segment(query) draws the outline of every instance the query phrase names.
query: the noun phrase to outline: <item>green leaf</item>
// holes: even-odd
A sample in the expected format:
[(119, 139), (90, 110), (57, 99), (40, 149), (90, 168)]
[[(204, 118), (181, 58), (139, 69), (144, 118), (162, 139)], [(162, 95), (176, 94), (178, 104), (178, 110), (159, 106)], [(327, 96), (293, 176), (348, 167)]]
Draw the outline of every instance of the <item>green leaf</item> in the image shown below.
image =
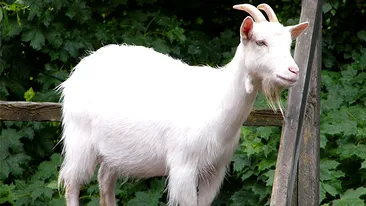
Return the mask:
[(341, 164), (335, 160), (321, 159), (320, 164), (320, 180), (323, 181), (337, 179), (345, 176), (344, 172), (343, 172), (340, 170), (336, 170), (336, 168)]
[(47, 30), (46, 37), (47, 41), (55, 48), (60, 48), (63, 42), (63, 40), (61, 36), (61, 33), (59, 31), (55, 30), (49, 30), (48, 32)]
[(250, 166), (251, 164), (250, 158), (246, 155), (242, 154), (237, 154), (235, 153), (232, 160), (233, 162), (233, 169), (235, 172), (239, 172), (243, 170), (245, 168)]
[(361, 30), (363, 31), (359, 31), (357, 34), (357, 37), (362, 40), (365, 41), (366, 41), (366, 30)]
[(160, 195), (161, 195), (164, 190), (165, 186), (165, 181), (162, 177), (162, 179), (153, 179), (151, 182), (151, 187), (150, 192), (156, 193)]
[(43, 181), (35, 180), (36, 181), (32, 181), (31, 184), (28, 184), (26, 189), (24, 190), (30, 194), (31, 200), (33, 204), (39, 199), (43, 198), (42, 197), (47, 199), (50, 200), (54, 192), (53, 189), (49, 188), (45, 186)]
[(364, 206), (365, 205), (364, 201), (359, 198), (361, 196), (362, 196), (366, 194), (366, 188), (364, 187), (360, 187), (355, 190), (351, 189), (347, 190), (344, 194), (342, 194), (340, 199), (333, 201), (333, 204), (336, 206), (355, 206), (360, 205)]
[(360, 158), (363, 160), (365, 160), (366, 158), (366, 145), (361, 144), (357, 145), (351, 144), (353, 143), (349, 143), (344, 145), (343, 146), (342, 144), (341, 149), (337, 150), (337, 153), (340, 155), (341, 159), (352, 158), (350, 157), (355, 156)]
[(9, 22), (8, 15), (6, 10), (2, 10), (3, 14), (4, 23), (5, 27), (5, 33), (8, 33), (9, 29)]
[(66, 41), (64, 45), (64, 49), (71, 55), (69, 56), (76, 57), (79, 55), (79, 49), (83, 48), (82, 47), (82, 44), (80, 42)]
[(10, 171), (11, 174), (15, 176), (19, 176), (22, 175), (24, 169), (23, 168), (23, 167), (28, 160), (31, 158), (24, 153), (17, 153), (19, 154), (9, 156), (6, 160), (7, 164), (8, 162), (8, 167)]
[(92, 185), (88, 187), (87, 192), (87, 193), (91, 195), (95, 195), (99, 193), (99, 187), (96, 183), (95, 185)]
[(276, 160), (274, 159), (270, 159), (264, 158), (260, 160), (256, 165), (258, 168), (258, 170), (263, 171), (267, 170), (268, 169), (273, 167), (274, 169), (276, 162)]
[(18, 11), (16, 14), (17, 18), (17, 22), (19, 27), (22, 27), (22, 25), (20, 17)]
[(32, 100), (35, 95), (35, 93), (32, 87), (30, 88), (24, 93), (24, 97), (26, 101), (32, 101)]
[(183, 43), (186, 39), (185, 34), (184, 36), (184, 31), (183, 29), (178, 27), (177, 25), (176, 27), (167, 32), (166, 34), (171, 43), (174, 41), (177, 41)]
[(323, 11), (324, 13), (328, 13), (332, 8), (332, 5), (330, 3), (326, 2), (323, 4)]
[(363, 206), (365, 205), (364, 201), (358, 198), (353, 198), (355, 199), (351, 199), (343, 200), (344, 199), (336, 200), (332, 201), (333, 204), (331, 205), (336, 206)]
[[(6, 203), (7, 202), (14, 205), (15, 203), (16, 197), (13, 191), (15, 187), (13, 184), (9, 185), (5, 184), (2, 184), (0, 180), (0, 204)], [(1, 166), (1, 162), (0, 164)]]
[(0, 143), (1, 141), (0, 148), (0, 159), (3, 160), (7, 158), (10, 154), (9, 153), (9, 149), (12, 149), (17, 152), (22, 150), (19, 149), (23, 146), (21, 142), (20, 143), (20, 139), (22, 136), (14, 129), (5, 129), (1, 131), (0, 136)]
[[(66, 203), (65, 198), (52, 198), (52, 199), (49, 203), (49, 205), (56, 206), (62, 206), (66, 205)], [(98, 199), (98, 206), (99, 204), (99, 197)]]
[(22, 132), (24, 132), (26, 138), (27, 137), (29, 139), (33, 139), (34, 135), (34, 129), (30, 127), (27, 127), (23, 129)]
[(10, 170), (6, 161), (4, 160), (6, 159), (0, 159), (1, 160), (0, 163), (0, 179), (3, 180), (7, 178), (8, 178), (9, 173), (10, 175)]
[(7, 84), (6, 86), (8, 87), (8, 91), (14, 93), (19, 97), (22, 98), (24, 94), (25, 90), (23, 86), (20, 82), (14, 80), (12, 81), (6, 82)]
[(34, 30), (30, 30), (23, 33), (21, 39), (26, 42), (30, 42), (30, 45), (36, 50), (40, 50), (45, 44), (45, 38), (41, 30), (39, 29), (32, 29)]
[(135, 198), (131, 199), (127, 204), (128, 206), (141, 205), (147, 205), (145, 206), (152, 205), (158, 205), (162, 196), (164, 190), (165, 184), (164, 178), (160, 178), (162, 179), (153, 179), (151, 182), (151, 189), (147, 191), (143, 192), (136, 192), (135, 194)]
[(322, 187), (324, 187), (325, 191), (334, 197), (335, 196), (339, 193), (339, 192), (336, 188), (331, 185), (326, 183), (322, 183)]
[(260, 184), (256, 184), (252, 186), (251, 189), (255, 195), (256, 194), (259, 198), (259, 201), (262, 201), (266, 199), (267, 197), (268, 199), (268, 192), (267, 194), (268, 187), (264, 186), (266, 185)]
[(341, 194), (341, 199), (345, 199), (345, 200), (358, 198), (359, 197), (363, 195), (366, 195), (366, 187), (360, 187), (354, 190), (352, 189), (347, 190), (342, 196)]
[(1, 6), (0, 9), (0, 24), (3, 18), (3, 10)]
[[(357, 133), (357, 122), (349, 119), (349, 117), (342, 119), (342, 122), (337, 122), (337, 120), (332, 118), (331, 119), (335, 120), (332, 122), (323, 123), (321, 126), (321, 129), (325, 131), (323, 132), (329, 135), (342, 135), (342, 134), (346, 136), (356, 135)], [(341, 116), (340, 112), (338, 112), (339, 116)], [(344, 120), (349, 120), (347, 121)]]
[(202, 18), (198, 17), (195, 22), (196, 22), (196, 24), (200, 25), (204, 23), (202, 22), (204, 22)]
[(248, 168), (246, 170), (245, 168), (242, 172), (241, 170), (240, 176), (242, 177), (240, 177), (242, 181), (244, 181), (251, 177), (254, 173), (253, 170), (252, 170)]
[(320, 183), (320, 192), (319, 190), (320, 196), (319, 194), (320, 198), (320, 202), (324, 202), (323, 201), (326, 197), (326, 193), (327, 193), (325, 189), (326, 188), (324, 188), (322, 183)]
[(325, 148), (327, 144), (328, 140), (326, 136), (322, 130), (320, 133), (320, 147), (321, 149), (325, 149)]
[(364, 161), (363, 161), (361, 165), (361, 169), (366, 169), (366, 160)]
[(57, 180), (55, 180), (51, 182), (46, 185), (46, 187), (50, 188), (54, 190), (57, 190), (58, 188), (58, 184)]
[(336, 168), (340, 163), (334, 160), (322, 159), (320, 163), (320, 169), (324, 169), (328, 170), (332, 169), (336, 169)]
[(37, 180), (41, 180), (43, 181), (48, 180), (51, 178), (55, 178), (55, 174), (57, 174), (57, 167), (59, 164), (61, 159), (59, 154), (55, 153), (53, 155), (52, 153), (51, 160), (49, 161), (45, 161), (40, 164), (37, 171), (32, 177), (32, 178), (35, 182)]
[(7, 96), (9, 95), (9, 92), (4, 83), (4, 81), (0, 82), (0, 99), (1, 101), (5, 101)]
[(273, 169), (269, 170), (266, 172), (262, 174), (268, 178), (266, 181), (265, 180), (267, 186), (271, 186), (272, 187), (274, 179), (275, 170)]
[(60, 10), (63, 5), (63, 3), (64, 3), (68, 4), (64, 1), (60, 0), (52, 0), (51, 2), (53, 7), (54, 7), (58, 10)]
[(153, 47), (157, 51), (164, 54), (169, 54), (170, 50), (168, 46), (167, 46), (165, 42), (160, 39), (158, 39), (156, 40), (151, 43)]
[(0, 148), (0, 180), (6, 179), (10, 174), (15, 176), (19, 176), (22, 174), (23, 170), (22, 166), (31, 158), (25, 154), (23, 149), (23, 145), (20, 140), (24, 133), (18, 132), (14, 129), (5, 129), (1, 131), (0, 138), (0, 143), (1, 141)]
[(260, 154), (260, 153), (265, 151), (266, 150), (263, 143), (262, 144), (261, 138), (256, 137), (250, 138), (252, 137), (246, 137), (245, 139), (244, 137), (243, 143), (240, 145), (243, 147), (243, 151), (250, 157), (256, 154)]
[(134, 206), (138, 205), (142, 206), (157, 205), (159, 204), (160, 195), (156, 194), (157, 193), (143, 192), (136, 192), (135, 195), (137, 196), (129, 201), (128, 200), (127, 206)]
[(342, 188), (341, 181), (335, 178), (328, 181), (321, 181), (321, 185), (320, 183), (321, 189), (321, 196), (325, 198), (325, 194), (327, 193), (333, 196), (339, 195), (342, 191)]
[[(252, 191), (243, 189), (234, 193), (230, 198), (232, 202), (231, 206), (235, 206), (252, 205), (258, 205), (258, 199), (257, 197)], [(244, 203), (246, 204), (243, 204)]]
[(94, 197), (89, 198), (91, 199), (90, 202), (88, 202), (87, 206), (99, 206), (100, 204), (100, 198)]
[(10, 19), (9, 22), (9, 29), (7, 35), (9, 38), (14, 37), (18, 35), (22, 32), (22, 28), (12, 19)]
[(348, 110), (349, 115), (358, 122), (361, 123), (366, 122), (366, 110), (363, 106), (359, 105), (354, 105), (356, 106), (352, 106), (348, 107), (347, 112)]

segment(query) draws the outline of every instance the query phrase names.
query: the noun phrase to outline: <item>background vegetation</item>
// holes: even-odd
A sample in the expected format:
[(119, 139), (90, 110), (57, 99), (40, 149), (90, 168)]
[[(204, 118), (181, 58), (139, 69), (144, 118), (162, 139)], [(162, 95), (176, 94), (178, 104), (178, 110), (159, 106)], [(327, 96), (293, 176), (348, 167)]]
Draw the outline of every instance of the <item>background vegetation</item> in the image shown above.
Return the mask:
[[(207, 64), (214, 66), (224, 64), (230, 60), (239, 41), (239, 27), (246, 13), (232, 9), (232, 5), (244, 2), (236, 1), (138, 0), (134, 1), (122, 0), (43, 0), (7, 0), (0, 2), (0, 100), (11, 101), (59, 101), (54, 88), (67, 77), (72, 67), (89, 51), (110, 43), (124, 43), (149, 46), (159, 51), (182, 59), (192, 65)], [(366, 195), (366, 62), (366, 1), (358, 0), (326, 0), (323, 9), (323, 50), (321, 128), (321, 205), (365, 205)], [(57, 173), (60, 162), (60, 147), (57, 143), (60, 137), (60, 126), (58, 122), (22, 122), (2, 121), (0, 125), (0, 204), (11, 205), (65, 205), (64, 199), (57, 189)], [(274, 127), (246, 127), (243, 131), (241, 143), (233, 159), (231, 174), (226, 181), (214, 205), (268, 205), (270, 196), (281, 129)], [(163, 205), (165, 199), (163, 178), (156, 178), (151, 180), (118, 184), (117, 196), (119, 205)], [(297, 23), (300, 15), (300, 0), (264, 1), (273, 6), (283, 24), (287, 25)], [(85, 205), (98, 205), (98, 189), (95, 178), (90, 185), (83, 187), (81, 199)], [(259, 97), (256, 103), (256, 108), (265, 105), (263, 98)], [(248, 2), (257, 5), (263, 1), (249, 0)]]

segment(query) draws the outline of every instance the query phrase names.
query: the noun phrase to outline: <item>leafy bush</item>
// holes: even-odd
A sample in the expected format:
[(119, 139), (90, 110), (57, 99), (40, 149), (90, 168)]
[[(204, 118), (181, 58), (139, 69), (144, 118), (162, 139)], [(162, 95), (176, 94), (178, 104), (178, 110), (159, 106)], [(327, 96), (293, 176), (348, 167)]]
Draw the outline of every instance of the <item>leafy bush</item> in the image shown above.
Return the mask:
[[(110, 43), (127, 43), (152, 47), (159, 51), (182, 59), (192, 65), (207, 64), (212, 66), (225, 64), (231, 59), (239, 40), (238, 32), (240, 21), (246, 14), (231, 9), (232, 2), (223, 1), (214, 3), (208, 0), (196, 1), (189, 4), (185, 1), (175, 1), (141, 0), (137, 1), (119, 0), (88, 1), (64, 0), (41, 1), (33, 0), (12, 1), (0, 2), (0, 100), (16, 101), (58, 101), (59, 97), (54, 91), (55, 87), (66, 78), (74, 65), (89, 51)], [(366, 25), (363, 19), (366, 8), (366, 3), (362, 1), (348, 1), (326, 0), (323, 9), (323, 53), (321, 127), (321, 205), (364, 205), (366, 190), (366, 86), (365, 70), (366, 60)], [(59, 141), (61, 125), (57, 122), (24, 122), (2, 121), (0, 125), (0, 204), (31, 205), (65, 205), (64, 199), (57, 189), (57, 173), (61, 162)], [(213, 205), (269, 205), (281, 129), (277, 127), (244, 127), (240, 145), (233, 159), (230, 176), (226, 179), (220, 194)], [(166, 200), (164, 191), (165, 178), (155, 178), (144, 181), (118, 183), (116, 195), (120, 205), (162, 205)], [(286, 25), (298, 22), (300, 0), (286, 1), (272, 1), (266, 1), (275, 8), (281, 21)], [(84, 187), (81, 193), (81, 201), (86, 205), (98, 205), (98, 188), (95, 176), (89, 185)], [(258, 96), (255, 107), (262, 107), (265, 103), (263, 96)], [(248, 2), (256, 5), (261, 2), (252, 0)]]

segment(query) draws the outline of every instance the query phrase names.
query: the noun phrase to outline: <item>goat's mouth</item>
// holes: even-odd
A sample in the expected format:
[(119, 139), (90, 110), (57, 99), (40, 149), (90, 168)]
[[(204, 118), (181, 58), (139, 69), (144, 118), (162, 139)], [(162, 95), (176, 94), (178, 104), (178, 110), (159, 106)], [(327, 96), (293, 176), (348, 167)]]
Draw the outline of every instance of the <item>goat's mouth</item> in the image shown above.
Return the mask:
[(297, 82), (297, 78), (290, 78), (284, 77), (280, 75), (276, 75), (278, 79), (282, 82), (283, 82), (287, 85), (292, 86), (296, 84)]

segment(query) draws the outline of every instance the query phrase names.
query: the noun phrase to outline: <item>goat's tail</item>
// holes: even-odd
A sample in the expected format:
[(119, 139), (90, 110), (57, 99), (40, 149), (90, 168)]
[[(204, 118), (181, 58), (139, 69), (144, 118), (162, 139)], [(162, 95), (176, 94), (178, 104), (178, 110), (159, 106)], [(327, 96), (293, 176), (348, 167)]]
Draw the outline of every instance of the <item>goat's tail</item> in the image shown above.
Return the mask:
[(87, 128), (74, 124), (70, 120), (65, 120), (63, 126), (64, 126), (63, 135), (61, 141), (63, 141), (63, 151), (64, 159), (60, 171), (58, 181), (58, 185), (59, 189), (78, 188), (82, 185), (88, 183), (90, 179), (94, 172), (97, 162), (97, 153), (91, 142), (91, 132)]

